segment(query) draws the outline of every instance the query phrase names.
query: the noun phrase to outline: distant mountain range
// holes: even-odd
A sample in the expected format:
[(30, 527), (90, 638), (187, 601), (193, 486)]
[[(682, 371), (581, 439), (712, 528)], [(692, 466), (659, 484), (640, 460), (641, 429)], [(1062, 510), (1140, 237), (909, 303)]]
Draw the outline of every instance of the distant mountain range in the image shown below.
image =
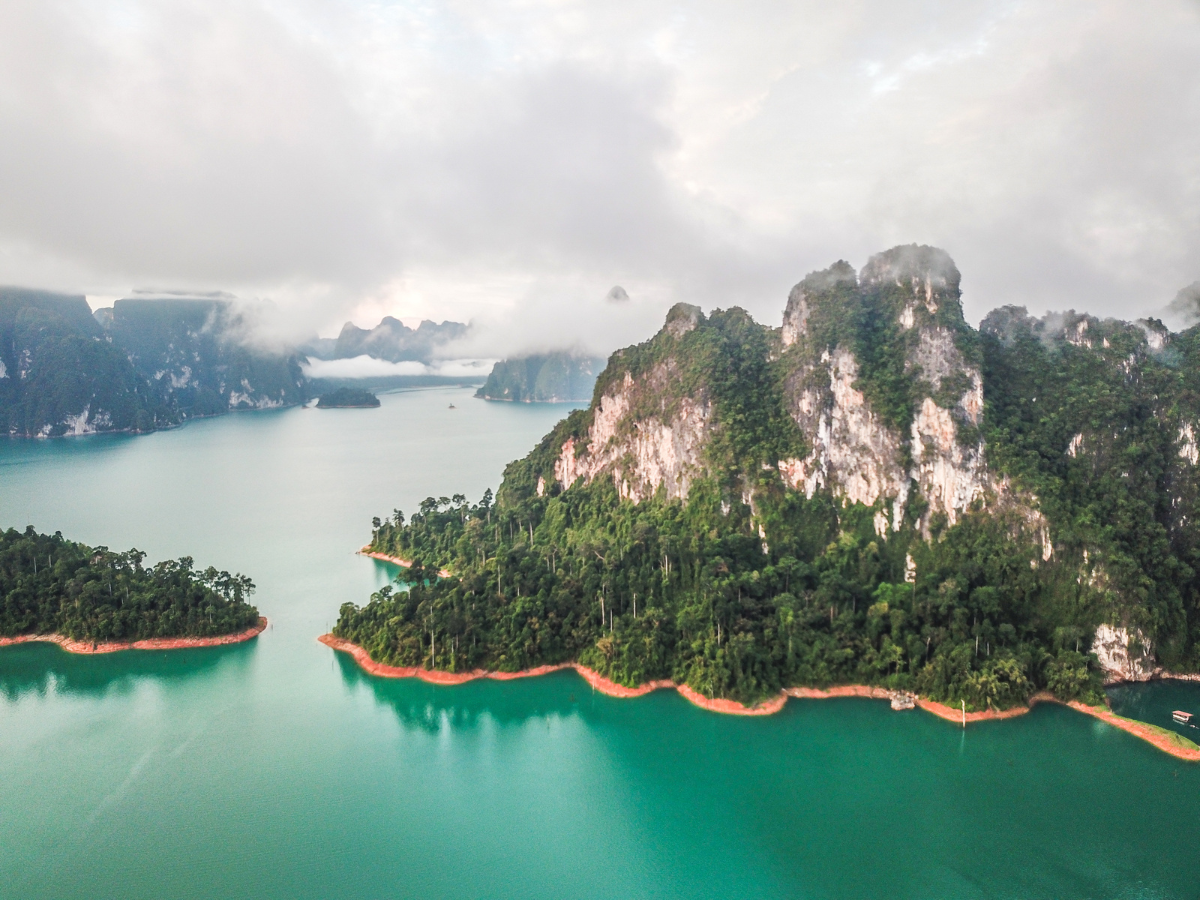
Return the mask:
[(261, 409), (296, 404), (306, 399), (306, 386), (296, 353), (255, 349), (240, 339), (245, 323), (230, 301), (206, 299), (125, 299), (93, 315), (84, 297), (18, 288), (0, 288), (0, 432), (23, 436), (51, 436), (112, 431), (144, 432), (180, 423), (187, 418), (220, 414), (235, 409)]
[[(305, 358), (329, 361), (369, 356), (386, 362), (435, 364), (447, 344), (468, 334), (468, 324), (424, 320), (413, 330), (394, 317), (385, 317), (374, 329), (364, 329), (347, 322), (336, 339), (314, 338), (300, 347), (270, 348), (256, 344), (244, 308), (224, 296), (121, 299), (93, 314), (84, 297), (31, 289), (0, 287), (0, 434), (19, 436), (60, 436), (112, 431), (146, 432), (179, 424), (192, 417), (219, 415), (232, 410), (263, 409), (299, 404), (344, 382), (358, 384), (359, 377), (307, 377), (301, 367)], [(478, 397), (529, 402), (588, 401), (605, 360), (561, 352), (499, 362)], [(478, 379), (435, 374), (374, 376), (373, 384), (480, 383)]]
[(603, 358), (581, 356), (568, 351), (550, 353), (503, 360), (496, 363), (486, 382), (475, 396), (483, 399), (522, 402), (587, 402), (591, 400), (596, 381), (606, 362)]
[(451, 341), (465, 336), (469, 326), (460, 322), (446, 321), (436, 323), (430, 320), (423, 320), (416, 329), (411, 329), (395, 318), (387, 316), (373, 329), (362, 329), (347, 321), (337, 339), (317, 338), (308, 342), (301, 350), (308, 355), (320, 359), (345, 359), (365, 355), (392, 362), (417, 361), (428, 363), (434, 359), (437, 348)]

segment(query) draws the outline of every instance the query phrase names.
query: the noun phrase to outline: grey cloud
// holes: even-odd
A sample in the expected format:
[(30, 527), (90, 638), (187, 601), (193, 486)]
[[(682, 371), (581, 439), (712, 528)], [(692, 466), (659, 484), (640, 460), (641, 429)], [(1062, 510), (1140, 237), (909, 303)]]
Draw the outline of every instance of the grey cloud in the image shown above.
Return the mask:
[[(647, 336), (674, 302), (743, 306), (776, 323), (792, 283), (840, 258), (860, 266), (876, 251), (911, 242), (945, 247), (958, 265), (969, 319), (1003, 303), (1135, 317), (1157, 309), (1200, 274), (1200, 82), (1190, 76), (1200, 49), (1199, 8), (1182, 0), (1146, 8), (1120, 2), (741, 4), (447, 2), (422, 6), (329, 0), (133, 0), (109, 5), (72, 0), (10, 0), (0, 13), (0, 281), (111, 295), (148, 283), (167, 289), (220, 290), (276, 301), (270, 329), (333, 329), (351, 315), (475, 319), (479, 356), (581, 341), (592, 353)], [(602, 299), (615, 282), (629, 287), (636, 300), (618, 307)]]

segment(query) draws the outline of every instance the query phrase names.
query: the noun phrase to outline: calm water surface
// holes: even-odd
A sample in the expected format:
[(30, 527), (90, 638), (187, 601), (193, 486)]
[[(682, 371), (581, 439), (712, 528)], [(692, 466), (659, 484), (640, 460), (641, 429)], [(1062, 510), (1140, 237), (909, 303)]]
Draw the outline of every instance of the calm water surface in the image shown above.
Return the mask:
[[(857, 700), (792, 702), (774, 718), (741, 719), (705, 713), (668, 691), (624, 702), (598, 695), (571, 672), (515, 683), (476, 683), (450, 688), (374, 679), (315, 641), (346, 601), (361, 602), (393, 572), (353, 553), (368, 537), (370, 517), (460, 491), (476, 499), (565, 412), (562, 407), (485, 404), (458, 388), (385, 395), (380, 410), (295, 410), (230, 416), (151, 436), (0, 443), (0, 525), (55, 530), (88, 543), (145, 549), (153, 560), (182, 555), (252, 576), (271, 628), (254, 643), (215, 649), (73, 657), (48, 644), (0, 649), (0, 896), (18, 898), (303, 898), (842, 897), (1191, 898), (1200, 897), (1200, 766), (1179, 763), (1136, 739), (1069, 710), (1042, 705), (1018, 720), (959, 729), (921, 712), (893, 713), (885, 703)], [(1173, 684), (1168, 695), (1123, 693), (1119, 703), (1156, 722), (1163, 705), (1200, 712), (1200, 687)]]

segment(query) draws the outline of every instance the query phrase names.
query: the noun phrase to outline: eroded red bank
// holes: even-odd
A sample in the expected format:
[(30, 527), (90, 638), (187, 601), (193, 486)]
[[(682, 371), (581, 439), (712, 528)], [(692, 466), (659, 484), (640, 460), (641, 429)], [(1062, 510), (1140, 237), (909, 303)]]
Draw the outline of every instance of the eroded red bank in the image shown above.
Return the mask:
[[(335, 650), (350, 654), (365, 671), (382, 677), (397, 678), (415, 677), (432, 684), (455, 685), (482, 678), (505, 681), (542, 675), (565, 669), (573, 669), (597, 690), (614, 697), (629, 698), (642, 696), (658, 689), (673, 688), (695, 705), (716, 712), (738, 715), (769, 715), (781, 710), (789, 697), (804, 699), (823, 699), (845, 697), (888, 699), (892, 694), (884, 688), (859, 685), (837, 686), (826, 689), (799, 687), (784, 689), (777, 697), (751, 707), (726, 699), (713, 699), (703, 696), (686, 685), (678, 685), (669, 680), (652, 681), (632, 688), (617, 684), (585, 666), (575, 663), (542, 666), (513, 673), (479, 670), (463, 673), (451, 673), (414, 667), (396, 667), (375, 662), (362, 647), (328, 633), (319, 637), (319, 641)], [(1174, 757), (1189, 761), (1200, 761), (1200, 751), (1176, 745), (1165, 735), (1145, 725), (1118, 717), (1103, 707), (1089, 707), (1077, 701), (1070, 701), (1066, 705), (1145, 740)], [(1038, 693), (1031, 698), (1029, 706), (1004, 710), (966, 713), (966, 722), (1011, 718), (1024, 714), (1038, 702), (1063, 703), (1048, 693)], [(917, 703), (923, 709), (949, 721), (962, 724), (964, 717), (962, 710), (919, 697)]]
[(202, 638), (159, 638), (128, 642), (90, 642), (74, 640), (58, 634), (34, 635), (24, 635), (13, 637), (0, 637), (0, 647), (29, 642), (49, 642), (57, 644), (68, 652), (82, 654), (101, 654), (133, 649), (140, 650), (161, 650), (216, 646), (243, 642), (258, 636), (267, 626), (268, 622), (265, 617), (260, 617), (256, 625), (240, 633)]

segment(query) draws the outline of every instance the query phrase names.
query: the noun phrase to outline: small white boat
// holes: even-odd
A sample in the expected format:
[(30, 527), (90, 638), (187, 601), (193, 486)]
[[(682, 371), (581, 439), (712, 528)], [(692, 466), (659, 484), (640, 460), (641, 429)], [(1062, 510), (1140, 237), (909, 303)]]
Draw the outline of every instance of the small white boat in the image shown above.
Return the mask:
[(1194, 716), (1194, 714), (1178, 710), (1172, 712), (1172, 718), (1176, 723), (1188, 725)]

